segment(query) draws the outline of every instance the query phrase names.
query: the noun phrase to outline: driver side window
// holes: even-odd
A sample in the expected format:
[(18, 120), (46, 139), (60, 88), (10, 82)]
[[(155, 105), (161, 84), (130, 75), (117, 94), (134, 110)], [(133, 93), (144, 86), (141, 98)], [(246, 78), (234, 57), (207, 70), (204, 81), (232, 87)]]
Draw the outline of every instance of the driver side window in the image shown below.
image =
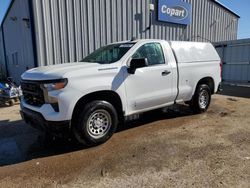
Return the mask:
[(165, 64), (164, 56), (163, 53), (161, 45), (158, 43), (147, 43), (142, 46), (133, 54), (132, 58), (135, 59), (147, 58), (149, 66), (151, 65), (164, 64)]

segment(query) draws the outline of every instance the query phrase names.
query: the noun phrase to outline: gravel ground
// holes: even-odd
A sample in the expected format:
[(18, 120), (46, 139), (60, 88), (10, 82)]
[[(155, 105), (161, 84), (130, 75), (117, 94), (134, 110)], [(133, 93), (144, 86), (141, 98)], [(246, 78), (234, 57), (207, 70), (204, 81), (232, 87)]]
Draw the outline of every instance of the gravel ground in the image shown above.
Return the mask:
[(221, 187), (250, 187), (250, 99), (218, 95), (214, 95), (208, 112), (198, 115), (193, 115), (186, 107), (181, 105), (167, 113), (162, 113), (158, 111), (147, 113), (137, 121), (129, 123), (112, 137), (107, 143), (93, 148), (82, 148), (70, 142), (57, 140), (48, 143), (44, 139), (42, 134), (26, 125), (20, 119), (19, 112), (19, 106), (0, 108), (0, 187), (101, 187)]

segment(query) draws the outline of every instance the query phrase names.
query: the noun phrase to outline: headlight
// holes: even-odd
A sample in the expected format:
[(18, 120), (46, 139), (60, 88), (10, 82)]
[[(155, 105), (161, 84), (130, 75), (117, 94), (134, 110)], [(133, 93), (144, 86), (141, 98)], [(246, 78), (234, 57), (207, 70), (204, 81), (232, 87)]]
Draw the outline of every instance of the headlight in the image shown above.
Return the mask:
[(54, 91), (62, 89), (66, 86), (68, 82), (67, 79), (61, 79), (59, 80), (51, 80), (47, 82), (46, 82), (43, 84), (41, 84), (41, 87), (43, 90), (44, 97), (45, 103), (50, 104), (51, 104), (51, 105), (56, 112), (59, 112), (59, 109), (57, 96), (50, 96), (49, 93), (50, 91)]
[(62, 89), (66, 86), (68, 82), (67, 79), (59, 79), (61, 80), (50, 81), (50, 83), (46, 83), (42, 85), (43, 88), (48, 91), (58, 90)]

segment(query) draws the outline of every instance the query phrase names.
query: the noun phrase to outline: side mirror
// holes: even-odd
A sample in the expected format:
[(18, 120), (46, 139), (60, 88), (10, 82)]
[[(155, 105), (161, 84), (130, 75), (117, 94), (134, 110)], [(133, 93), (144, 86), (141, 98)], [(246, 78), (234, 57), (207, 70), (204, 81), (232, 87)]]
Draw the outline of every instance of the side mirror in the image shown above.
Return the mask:
[(130, 62), (129, 68), (128, 69), (128, 73), (133, 74), (134, 74), (137, 68), (147, 67), (148, 66), (148, 62), (147, 58), (141, 58), (139, 59), (132, 59)]

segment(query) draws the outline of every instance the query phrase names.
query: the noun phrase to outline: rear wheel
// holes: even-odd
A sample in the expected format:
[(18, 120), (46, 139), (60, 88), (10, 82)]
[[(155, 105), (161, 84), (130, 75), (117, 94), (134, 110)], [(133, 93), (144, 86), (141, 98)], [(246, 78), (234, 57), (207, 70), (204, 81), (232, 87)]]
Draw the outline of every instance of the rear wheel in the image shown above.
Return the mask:
[(118, 122), (118, 118), (116, 110), (113, 106), (113, 105), (105, 101), (101, 101), (97, 100), (99, 101), (93, 101), (84, 106), (83, 109), (79, 114), (76, 123), (77, 124), (73, 126), (73, 132), (78, 142), (85, 145), (90, 146), (97, 145), (103, 143), (109, 139), (113, 134), (116, 130)]
[(190, 105), (192, 109), (195, 113), (200, 113), (205, 112), (208, 108), (210, 104), (211, 98), (211, 91), (209, 87), (205, 84), (202, 84), (197, 86), (195, 93), (191, 102), (190, 101)]

